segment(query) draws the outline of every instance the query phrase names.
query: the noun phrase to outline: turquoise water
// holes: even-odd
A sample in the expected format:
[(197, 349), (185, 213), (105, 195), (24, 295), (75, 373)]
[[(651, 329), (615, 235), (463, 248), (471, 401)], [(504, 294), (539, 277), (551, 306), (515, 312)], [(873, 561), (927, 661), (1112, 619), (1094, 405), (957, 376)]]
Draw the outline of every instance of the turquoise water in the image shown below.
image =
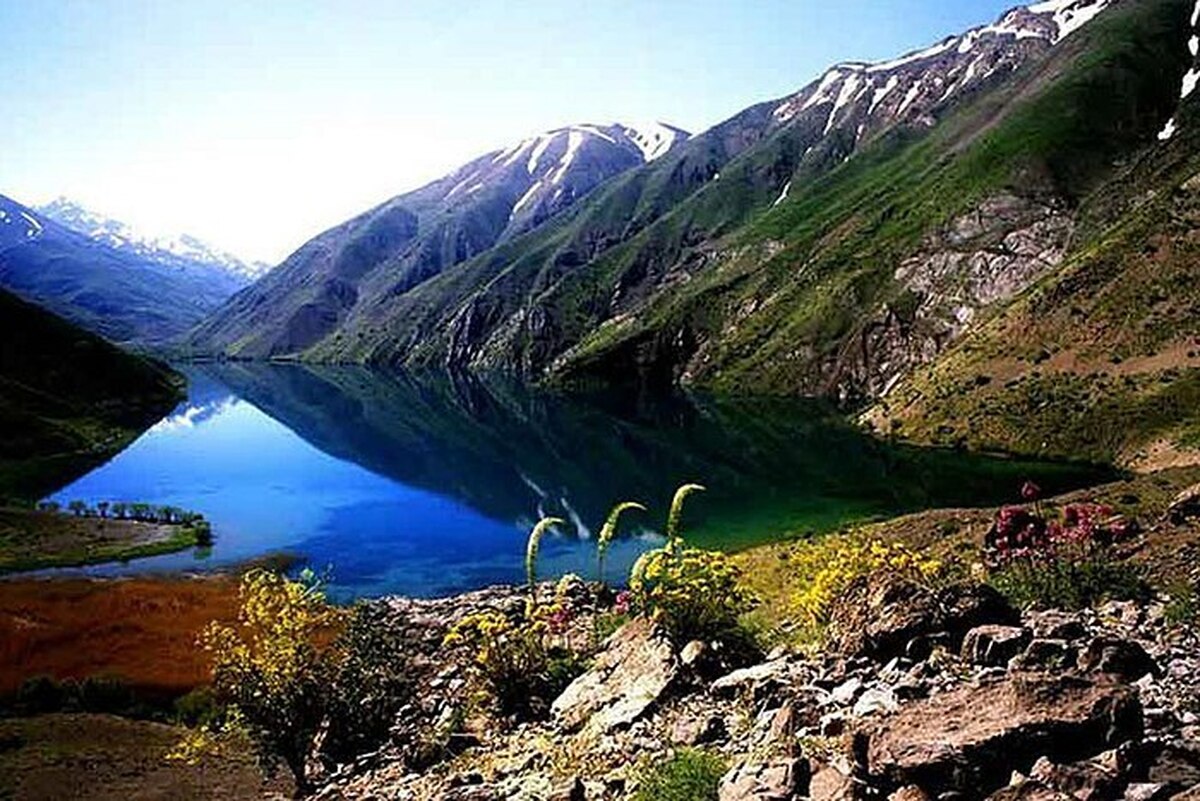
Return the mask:
[(690, 480), (708, 485), (709, 492), (692, 497), (686, 516), (689, 539), (710, 547), (738, 548), (768, 539), (825, 530), (853, 520), (946, 505), (1010, 501), (1027, 476), (1054, 490), (1084, 485), (1101, 477), (1092, 469), (1012, 461), (890, 445), (866, 437), (817, 404), (789, 400), (568, 396), (460, 377), (429, 378), (351, 368), (232, 364), (188, 366), (189, 399), (115, 458), (52, 495), (54, 500), (121, 501), (173, 505), (202, 512), (214, 524), (214, 548), (72, 571), (101, 575), (211, 569), (282, 551), (331, 576), (333, 595), (343, 599), (392, 593), (433, 596), (522, 578), (525, 533), (541, 514), (555, 514), (571, 522), (543, 542), (539, 567), (542, 576), (595, 573), (594, 534), (612, 503), (628, 499), (647, 503), (650, 513), (630, 516), (608, 560), (612, 577), (623, 575), (639, 553), (661, 541), (658, 533), (674, 486)]

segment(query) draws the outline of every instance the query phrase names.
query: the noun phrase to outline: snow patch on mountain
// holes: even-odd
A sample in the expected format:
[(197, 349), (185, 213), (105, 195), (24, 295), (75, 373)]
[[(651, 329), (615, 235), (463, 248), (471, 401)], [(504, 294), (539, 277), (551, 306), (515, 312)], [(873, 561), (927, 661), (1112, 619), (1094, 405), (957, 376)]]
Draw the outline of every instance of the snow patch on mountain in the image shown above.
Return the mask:
[(37, 207), (38, 212), (64, 226), (111, 248), (132, 252), (151, 261), (170, 267), (180, 269), (197, 266), (219, 270), (246, 282), (254, 281), (270, 269), (270, 265), (259, 262), (246, 262), (187, 233), (168, 236), (152, 235), (138, 230), (126, 223), (111, 218), (64, 197), (60, 197), (47, 204)]

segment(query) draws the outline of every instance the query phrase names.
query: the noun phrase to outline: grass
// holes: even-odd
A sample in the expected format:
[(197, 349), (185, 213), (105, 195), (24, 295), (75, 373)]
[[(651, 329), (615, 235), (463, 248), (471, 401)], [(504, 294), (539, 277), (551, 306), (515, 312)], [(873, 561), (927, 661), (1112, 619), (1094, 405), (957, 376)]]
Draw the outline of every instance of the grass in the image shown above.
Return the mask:
[(725, 761), (717, 755), (699, 749), (681, 749), (665, 760), (644, 766), (637, 774), (637, 788), (632, 796), (632, 801), (715, 801), (718, 797), (718, 785), (727, 768)]
[(212, 620), (233, 621), (237, 612), (237, 581), (233, 577), (217, 576), (201, 578), (95, 580), (83, 579), (0, 580), (0, 695), (12, 693), (28, 678), (45, 674), (55, 679), (80, 681), (93, 676), (118, 677), (139, 694), (174, 697), (209, 681), (208, 656), (195, 645), (200, 631)]
[(72, 515), (15, 508), (0, 508), (0, 575), (56, 567), (69, 567), (129, 560), (181, 551), (201, 545), (202, 528), (180, 524), (162, 524), (94, 517), (77, 517)]

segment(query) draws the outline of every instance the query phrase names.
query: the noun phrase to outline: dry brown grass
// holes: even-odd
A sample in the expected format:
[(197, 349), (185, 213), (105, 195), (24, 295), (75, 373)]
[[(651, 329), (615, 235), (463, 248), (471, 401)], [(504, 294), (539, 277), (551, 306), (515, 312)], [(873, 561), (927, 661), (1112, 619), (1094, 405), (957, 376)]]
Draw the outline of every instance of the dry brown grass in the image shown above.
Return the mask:
[(175, 695), (208, 681), (208, 656), (195, 645), (200, 630), (213, 619), (232, 621), (237, 616), (237, 577), (220, 576), (203, 578), (92, 580), (0, 580), (0, 695), (11, 693), (27, 678), (39, 675), (76, 680), (99, 675), (120, 677), (139, 691)]

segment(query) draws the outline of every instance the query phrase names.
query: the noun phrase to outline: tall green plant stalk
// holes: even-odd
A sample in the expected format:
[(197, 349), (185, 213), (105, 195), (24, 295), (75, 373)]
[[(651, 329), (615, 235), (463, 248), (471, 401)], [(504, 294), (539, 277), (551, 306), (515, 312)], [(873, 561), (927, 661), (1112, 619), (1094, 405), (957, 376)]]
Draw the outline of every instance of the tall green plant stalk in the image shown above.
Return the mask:
[(622, 502), (613, 507), (599, 533), (597, 540), (598, 562), (598, 580), (604, 583), (605, 575), (606, 556), (609, 547), (616, 534), (620, 515), (625, 511), (634, 510), (647, 511), (645, 506), (636, 502)]
[(690, 483), (680, 486), (675, 493), (669, 511), (666, 531), (667, 547), (676, 551), (682, 544), (682, 536), (680, 532), (682, 519), (683, 503), (691, 493), (707, 490), (704, 486), (698, 484)]
[(528, 539), (525, 564), (528, 584), (532, 595), (536, 594), (536, 563), (541, 539), (552, 526), (565, 524), (565, 520), (555, 517), (546, 517), (538, 521), (531, 531)]

